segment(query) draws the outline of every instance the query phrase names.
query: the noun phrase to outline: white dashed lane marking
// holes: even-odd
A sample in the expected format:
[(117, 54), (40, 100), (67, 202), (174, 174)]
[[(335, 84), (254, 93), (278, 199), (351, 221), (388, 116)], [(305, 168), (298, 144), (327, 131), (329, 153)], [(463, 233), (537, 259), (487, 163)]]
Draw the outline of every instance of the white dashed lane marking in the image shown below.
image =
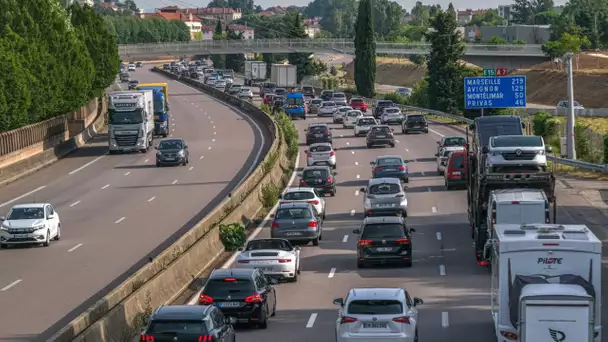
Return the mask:
[(77, 201), (69, 205), (69, 207), (73, 207), (79, 204), (81, 201)]
[(157, 198), (154, 196), (152, 197), (151, 198), (147, 200), (147, 202), (151, 202)]
[(111, 185), (109, 184), (104, 185), (101, 189), (102, 189), (102, 190), (107, 188)]
[(122, 217), (114, 222), (116, 223), (114, 224), (118, 224), (120, 223), (126, 219), (126, 217)]
[(68, 252), (72, 252), (81, 247), (82, 245), (83, 247), (83, 243), (80, 243), (76, 245), (68, 250)]

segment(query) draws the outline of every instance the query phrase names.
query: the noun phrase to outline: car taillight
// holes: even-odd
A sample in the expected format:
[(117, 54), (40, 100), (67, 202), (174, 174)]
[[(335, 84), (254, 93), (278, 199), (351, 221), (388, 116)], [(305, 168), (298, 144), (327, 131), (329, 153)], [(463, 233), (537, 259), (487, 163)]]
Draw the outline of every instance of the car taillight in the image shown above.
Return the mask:
[(198, 342), (199, 340), (199, 342), (206, 341), (213, 341), (213, 335), (209, 334), (211, 335), (203, 335), (199, 336)]
[(277, 222), (273, 222), (271, 226), (271, 228), (279, 228), (279, 224)]
[(405, 171), (406, 169), (406, 167), (404, 166), (398, 166), (398, 168), (397, 169), (401, 171)]
[(312, 158), (312, 154), (310, 152), (308, 155), (308, 158)]
[(344, 316), (341, 320), (341, 324), (348, 323), (352, 323), (357, 321), (357, 319), (353, 317)]
[(291, 259), (278, 259), (278, 262), (281, 263), (287, 263), (291, 262)]
[(335, 152), (333, 151), (330, 152), (330, 157), (331, 157), (335, 156)]
[(504, 337), (509, 340), (513, 340), (514, 341), (518, 340), (518, 336), (517, 333), (510, 332), (504, 331), (500, 331), (500, 334)]
[(358, 245), (361, 246), (367, 246), (372, 244), (372, 240), (359, 240)]
[(327, 134), (331, 133), (330, 132), (329, 130), (326, 130), (322, 133)]
[(375, 171), (380, 171), (384, 168), (380, 167), (377, 167), (376, 166)]
[(262, 297), (258, 294), (257, 294), (255, 295), (254, 295), (246, 297), (245, 302), (248, 303), (262, 303), (263, 301)]
[(250, 260), (242, 259), (243, 260), (238, 260), (238, 263), (242, 263), (246, 264), (250, 262)]
[(141, 335), (141, 341), (148, 341), (152, 342), (154, 341), (154, 337), (150, 335)]
[(318, 205), (319, 203), (319, 201), (315, 200), (311, 201), (308, 201), (307, 203), (315, 205)]
[(400, 323), (405, 323), (409, 324), (410, 322), (410, 321), (409, 317), (405, 316), (401, 317), (393, 318), (392, 321)]
[(305, 185), (306, 183), (306, 181), (302, 179), (301, 181), (300, 179), (300, 185)]
[(213, 298), (207, 295), (201, 294), (199, 297), (199, 303), (204, 305), (208, 305), (213, 303)]
[(409, 244), (409, 239), (407, 238), (399, 238), (401, 239), (397, 239), (396, 242), (399, 244)]
[(315, 221), (311, 221), (313, 222), (309, 222), (307, 227), (310, 228), (317, 228), (317, 222)]
[(332, 177), (328, 177), (327, 180), (328, 183), (332, 183), (333, 182), (333, 178)]

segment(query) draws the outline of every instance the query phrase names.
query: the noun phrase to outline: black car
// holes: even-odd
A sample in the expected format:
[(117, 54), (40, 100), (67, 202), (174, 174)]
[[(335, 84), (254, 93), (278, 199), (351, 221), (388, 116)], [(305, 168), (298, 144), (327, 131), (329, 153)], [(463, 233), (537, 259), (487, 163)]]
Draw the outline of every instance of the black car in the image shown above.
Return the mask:
[(329, 194), (334, 197), (336, 193), (336, 181), (335, 177), (337, 174), (337, 172), (332, 172), (329, 166), (311, 166), (305, 168), (300, 175), (300, 186), (310, 187), (315, 189), (318, 193), (323, 194)]
[(407, 134), (411, 132), (423, 132), (428, 134), (429, 130), (428, 129), (428, 123), (424, 115), (420, 114), (407, 114), (403, 120), (401, 126), (403, 134)]
[(398, 264), (408, 267), (412, 267), (412, 252), (411, 233), (416, 231), (414, 228), (407, 228), (404, 217), (368, 217), (364, 219), (360, 229), (354, 229), (353, 233), (358, 234), (357, 253), (357, 267), (362, 268), (369, 264)]
[(395, 148), (395, 140), (394, 136), (393, 131), (388, 125), (375, 125), (377, 126), (372, 126), (370, 130), (366, 136), (366, 145), (369, 149), (377, 145), (388, 145)]
[(314, 87), (310, 86), (303, 86), (302, 89), (303, 96), (309, 98), (314, 98), (315, 96), (315, 92)]
[(137, 62), (136, 65), (137, 68), (139, 68), (143, 67), (143, 63), (141, 62)]
[(196, 72), (191, 72), (190, 74), (190, 78), (195, 79), (199, 79), (199, 74)]
[(170, 71), (171, 67), (171, 65), (167, 63), (163, 64), (163, 70), (166, 71)]
[(378, 100), (374, 108), (373, 116), (376, 118), (378, 118), (382, 115), (383, 111), (383, 108), (388, 107), (395, 107), (394, 103), (392, 101), (388, 100)]
[[(178, 341), (183, 342), (214, 341), (222, 341), (233, 342), (237, 339), (233, 325), (237, 320), (233, 318), (228, 318), (216, 307), (211, 305), (203, 306), (181, 305), (163, 305), (156, 309), (152, 314), (147, 325), (144, 329), (141, 335), (141, 341), (166, 342)], [(212, 324), (205, 323), (212, 322)]]
[(169, 138), (161, 140), (159, 144), (155, 149), (157, 150), (156, 157), (156, 166), (159, 167), (165, 165), (181, 165), (186, 166), (189, 162), (189, 154), (188, 147), (184, 140), (180, 138)]
[(233, 317), (239, 322), (257, 324), (258, 328), (266, 329), (268, 325), (268, 319), (276, 315), (276, 291), (272, 285), (277, 284), (278, 280), (266, 276), (258, 269), (244, 269), (233, 268), (229, 269), (217, 269), (213, 270), (199, 298), (199, 305), (216, 305), (226, 317)]
[(310, 124), (307, 129), (303, 130), (306, 132), (306, 145), (310, 145), (316, 143), (324, 143), (322, 142), (332, 143), (333, 139), (332, 131), (327, 124)]
[(131, 90), (135, 90), (139, 84), (139, 81), (135, 80), (130, 80), (128, 83), (128, 89)]
[(330, 101), (333, 96), (334, 92), (333, 90), (323, 90), (320, 96), (323, 101)]

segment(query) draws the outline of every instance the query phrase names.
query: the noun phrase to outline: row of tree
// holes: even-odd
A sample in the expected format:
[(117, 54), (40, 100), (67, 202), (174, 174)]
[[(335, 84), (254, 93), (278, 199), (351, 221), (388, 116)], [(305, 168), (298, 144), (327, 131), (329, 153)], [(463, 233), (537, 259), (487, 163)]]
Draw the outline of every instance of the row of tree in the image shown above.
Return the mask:
[(190, 41), (191, 37), (189, 28), (182, 20), (168, 20), (161, 18), (147, 18), (143, 19), (133, 15), (125, 15), (123, 16), (104, 16), (105, 22), (108, 29), (116, 38), (118, 44), (156, 43), (161, 42), (183, 42)]
[(67, 10), (60, 5), (58, 1), (22, 0), (0, 0), (0, 67), (0, 132), (11, 130), (75, 110), (92, 98), (100, 95), (115, 79), (120, 62), (114, 37), (104, 24), (103, 18), (95, 14), (91, 8), (73, 5)]

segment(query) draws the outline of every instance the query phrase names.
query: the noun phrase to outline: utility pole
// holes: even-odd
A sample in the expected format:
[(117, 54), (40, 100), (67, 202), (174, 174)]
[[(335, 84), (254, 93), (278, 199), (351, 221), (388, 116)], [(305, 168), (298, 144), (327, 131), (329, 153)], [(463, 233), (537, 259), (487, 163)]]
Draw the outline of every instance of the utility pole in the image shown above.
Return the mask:
[(575, 139), (575, 133), (574, 129), (575, 125), (574, 104), (573, 74), (573, 63), (572, 59), (574, 54), (570, 52), (564, 55), (564, 63), (566, 64), (567, 82), (568, 101), (567, 114), (567, 155), (568, 159), (576, 160)]

